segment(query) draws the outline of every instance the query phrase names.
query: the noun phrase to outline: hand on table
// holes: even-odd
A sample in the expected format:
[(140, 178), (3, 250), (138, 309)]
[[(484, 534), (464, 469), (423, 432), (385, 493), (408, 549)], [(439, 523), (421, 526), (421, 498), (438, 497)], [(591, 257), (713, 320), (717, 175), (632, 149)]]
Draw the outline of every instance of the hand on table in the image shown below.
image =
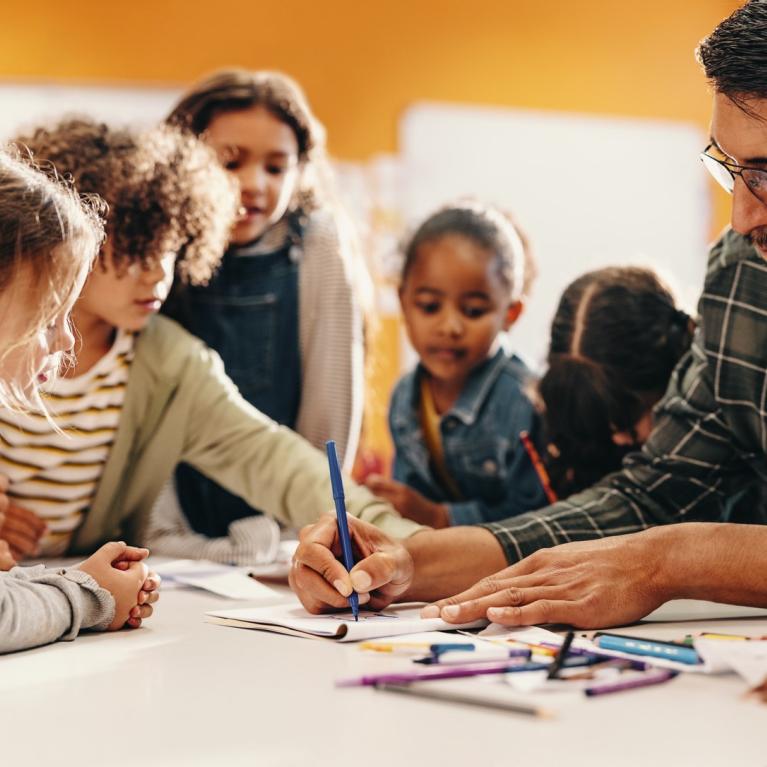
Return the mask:
[(289, 580), (291, 587), (307, 611), (317, 613), (348, 609), (348, 596), (354, 590), (358, 593), (360, 605), (367, 604), (374, 609), (380, 609), (390, 604), (406, 591), (412, 581), (414, 570), (412, 557), (401, 543), (390, 538), (377, 528), (352, 516), (347, 517), (356, 564), (349, 574), (337, 558), (342, 555), (335, 513), (329, 513), (322, 516), (317, 522), (302, 529), (299, 538), (299, 545), (294, 555)]
[[(153, 611), (152, 604), (158, 601), (160, 596), (159, 592), (161, 585), (161, 576), (155, 572), (150, 571), (140, 589), (137, 603), (131, 611), (127, 625), (133, 628), (141, 627), (142, 620), (151, 617)], [(148, 550), (143, 548), (127, 547), (125, 556), (112, 563), (114, 567), (120, 570), (128, 570), (132, 561), (139, 561), (144, 559)]]
[(160, 578), (149, 571), (143, 561), (148, 555), (148, 549), (127, 546), (121, 542), (110, 542), (101, 547), (90, 557), (75, 567), (93, 577), (101, 587), (109, 591), (115, 599), (115, 616), (107, 630), (116, 630), (128, 625), (132, 627), (140, 626), (142, 620), (151, 616), (153, 609), (151, 605), (159, 599)]
[(652, 578), (658, 571), (658, 560), (665, 553), (653, 545), (654, 541), (646, 532), (591, 541), (569, 543), (538, 551), (523, 560), (480, 581), (466, 591), (428, 606), (422, 610), (422, 617), (441, 617), (450, 623), (462, 623), (485, 617), (493, 622), (510, 626), (522, 626), (551, 623), (561, 623), (580, 628), (599, 628), (634, 623), (664, 603), (667, 599)]
[(449, 526), (449, 516), (447, 506), (431, 501), (415, 490), (400, 482), (373, 473), (365, 481), (366, 486), (376, 495), (388, 501), (403, 516), (424, 525), (435, 528), (443, 528)]

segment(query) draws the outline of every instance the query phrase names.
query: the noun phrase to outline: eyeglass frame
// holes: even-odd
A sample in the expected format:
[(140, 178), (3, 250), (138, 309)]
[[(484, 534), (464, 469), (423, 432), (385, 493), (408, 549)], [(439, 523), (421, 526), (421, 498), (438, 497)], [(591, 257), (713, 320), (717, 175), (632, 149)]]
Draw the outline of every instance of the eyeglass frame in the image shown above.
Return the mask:
[[(734, 189), (736, 177), (740, 176), (745, 186), (756, 199), (763, 204), (767, 205), (767, 168), (759, 168), (751, 166), (743, 166), (736, 163), (718, 159), (707, 153), (716, 144), (711, 141), (699, 155), (699, 156), (705, 168), (718, 184), (730, 194), (734, 194)], [(750, 171), (759, 175), (763, 182), (765, 198), (760, 197), (748, 182), (747, 178), (743, 176), (743, 171)], [(720, 178), (716, 173), (715, 169), (708, 164), (707, 159), (713, 162), (725, 169), (732, 183), (730, 188), (724, 183), (724, 179)]]

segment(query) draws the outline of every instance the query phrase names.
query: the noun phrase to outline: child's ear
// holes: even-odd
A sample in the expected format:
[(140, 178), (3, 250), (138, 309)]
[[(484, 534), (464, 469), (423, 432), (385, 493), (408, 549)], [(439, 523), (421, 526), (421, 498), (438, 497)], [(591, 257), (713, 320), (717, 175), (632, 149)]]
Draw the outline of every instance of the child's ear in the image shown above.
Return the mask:
[(509, 330), (519, 318), (524, 308), (524, 302), (519, 301), (509, 305), (504, 322), (504, 330)]

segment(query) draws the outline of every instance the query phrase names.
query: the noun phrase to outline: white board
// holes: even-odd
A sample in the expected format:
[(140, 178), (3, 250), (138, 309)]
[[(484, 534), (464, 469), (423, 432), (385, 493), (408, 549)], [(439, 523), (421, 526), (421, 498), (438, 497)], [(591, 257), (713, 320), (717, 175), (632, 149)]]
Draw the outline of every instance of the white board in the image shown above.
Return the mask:
[(613, 264), (649, 265), (658, 268), (671, 282), (689, 308), (693, 308), (703, 284), (711, 213), (706, 175), (697, 156), (707, 142), (698, 127), (680, 123), (470, 106), (422, 103), (408, 108), (400, 123), (400, 149), (406, 171), (406, 198), (403, 208), (413, 224), (440, 205), (468, 193), (511, 210), (532, 239), (540, 274), (526, 311), (512, 332), (513, 345), (533, 362), (540, 363), (545, 356), (550, 322), (561, 292), (570, 281), (587, 270)]

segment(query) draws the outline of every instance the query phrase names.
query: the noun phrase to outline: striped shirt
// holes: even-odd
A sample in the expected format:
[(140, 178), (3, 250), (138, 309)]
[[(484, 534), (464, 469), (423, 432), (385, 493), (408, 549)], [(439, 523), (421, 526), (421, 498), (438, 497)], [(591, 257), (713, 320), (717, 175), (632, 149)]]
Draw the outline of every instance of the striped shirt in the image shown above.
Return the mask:
[(130, 366), (133, 356), (135, 334), (120, 331), (108, 353), (83, 375), (55, 380), (44, 390), (43, 397), (51, 415), (63, 433), (58, 433), (43, 415), (0, 410), (0, 472), (9, 477), (9, 496), (14, 503), (35, 513), (47, 523), (48, 529), (41, 542), (40, 556), (59, 556), (65, 553), (73, 534), (79, 526), (92, 501), (115, 436), (123, 404)]
[(592, 488), (545, 509), (485, 525), (497, 538), (511, 563), (540, 549), (563, 543), (639, 531), (655, 525), (691, 521), (724, 521), (767, 524), (764, 492), (767, 487), (767, 264), (743, 237), (729, 230), (711, 251), (706, 281), (699, 308), (701, 321), (689, 353), (682, 358), (672, 376), (668, 390), (655, 411), (655, 427), (642, 452), (627, 456), (622, 470), (609, 476)]

